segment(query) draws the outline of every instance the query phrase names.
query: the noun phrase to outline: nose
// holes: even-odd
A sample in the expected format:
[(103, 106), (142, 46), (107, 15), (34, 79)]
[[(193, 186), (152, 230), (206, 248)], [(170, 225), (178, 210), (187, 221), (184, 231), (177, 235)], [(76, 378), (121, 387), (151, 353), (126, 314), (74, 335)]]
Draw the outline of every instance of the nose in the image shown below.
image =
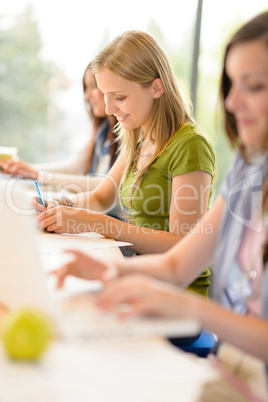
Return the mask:
[(90, 101), (92, 93), (92, 90), (90, 86), (87, 86), (84, 93), (84, 97), (86, 101)]
[(237, 88), (231, 87), (227, 96), (225, 100), (225, 107), (227, 111), (233, 113), (240, 109), (243, 105), (244, 100), (240, 90)]
[(118, 109), (111, 98), (106, 96), (104, 96), (105, 106), (105, 111), (107, 115), (110, 115), (115, 114)]

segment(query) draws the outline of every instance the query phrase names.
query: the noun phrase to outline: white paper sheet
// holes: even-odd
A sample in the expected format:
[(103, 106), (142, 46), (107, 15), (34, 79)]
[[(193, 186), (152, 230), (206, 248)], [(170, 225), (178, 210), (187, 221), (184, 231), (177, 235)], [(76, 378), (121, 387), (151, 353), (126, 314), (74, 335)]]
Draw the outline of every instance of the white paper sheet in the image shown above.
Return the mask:
[(85, 251), (97, 249), (103, 249), (111, 247), (118, 247), (130, 245), (132, 244), (127, 242), (115, 241), (114, 239), (110, 239), (96, 233), (90, 232), (79, 234), (58, 234), (46, 232), (43, 232), (37, 235), (37, 240), (39, 248), (42, 253), (51, 254), (57, 254), (61, 253), (65, 250), (70, 249), (76, 249), (81, 251)]

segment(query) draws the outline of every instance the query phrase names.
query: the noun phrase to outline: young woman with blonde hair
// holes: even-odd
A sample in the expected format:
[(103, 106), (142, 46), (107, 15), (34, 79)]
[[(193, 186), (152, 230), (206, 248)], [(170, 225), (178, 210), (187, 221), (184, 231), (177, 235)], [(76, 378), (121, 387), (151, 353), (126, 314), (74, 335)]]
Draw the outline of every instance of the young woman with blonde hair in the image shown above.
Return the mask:
[[(50, 202), (46, 211), (41, 205), (37, 205), (41, 213), (38, 218), (40, 228), (58, 233), (69, 232), (94, 231), (111, 238), (132, 243), (131, 250), (138, 254), (158, 253), (167, 251), (193, 229), (207, 209), (212, 192), (212, 185), (215, 172), (215, 157), (212, 145), (201, 129), (193, 120), (191, 114), (191, 107), (178, 83), (166, 53), (151, 35), (140, 31), (127, 31), (110, 42), (98, 55), (92, 63), (92, 70), (99, 88), (103, 93), (106, 106), (106, 114), (116, 116), (118, 123), (116, 129), (120, 146), (120, 155), (106, 177), (94, 191), (78, 195), (70, 201), (75, 208), (64, 206), (56, 206)], [(209, 282), (209, 269), (205, 270), (189, 287), (196, 291), (206, 295)], [(118, 222), (104, 213), (117, 199), (118, 193), (124, 222)], [(203, 230), (212, 230), (209, 226)]]

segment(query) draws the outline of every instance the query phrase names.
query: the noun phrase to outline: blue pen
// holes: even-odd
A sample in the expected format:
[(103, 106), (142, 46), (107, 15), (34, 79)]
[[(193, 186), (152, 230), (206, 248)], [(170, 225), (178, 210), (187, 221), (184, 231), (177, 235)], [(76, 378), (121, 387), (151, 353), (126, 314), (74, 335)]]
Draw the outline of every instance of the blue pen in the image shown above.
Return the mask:
[(37, 180), (34, 181), (35, 185), (39, 199), (40, 203), (46, 208), (46, 206), (42, 195), (40, 189), (39, 185)]

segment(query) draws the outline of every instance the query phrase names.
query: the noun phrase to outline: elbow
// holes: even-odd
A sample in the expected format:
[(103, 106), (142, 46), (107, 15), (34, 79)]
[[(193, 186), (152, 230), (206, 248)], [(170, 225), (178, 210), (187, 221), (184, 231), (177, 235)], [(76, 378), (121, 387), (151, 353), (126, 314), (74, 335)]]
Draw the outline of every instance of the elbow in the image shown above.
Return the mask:
[(181, 283), (178, 270), (177, 258), (174, 255), (174, 253), (167, 253), (163, 255), (163, 259), (164, 259), (163, 263), (166, 268), (168, 272), (168, 281), (173, 284), (178, 285), (182, 284)]

